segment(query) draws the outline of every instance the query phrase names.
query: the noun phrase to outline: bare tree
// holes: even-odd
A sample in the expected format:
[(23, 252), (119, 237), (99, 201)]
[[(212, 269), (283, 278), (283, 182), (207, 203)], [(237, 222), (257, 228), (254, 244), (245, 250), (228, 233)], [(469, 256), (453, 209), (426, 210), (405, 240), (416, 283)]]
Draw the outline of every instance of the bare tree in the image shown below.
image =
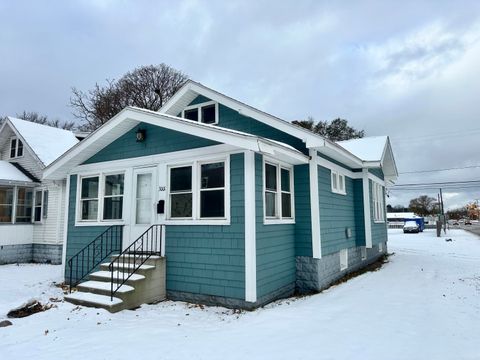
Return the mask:
[(322, 136), (333, 141), (340, 141), (352, 139), (357, 138), (361, 138), (365, 136), (364, 130), (357, 130), (349, 125), (347, 120), (338, 118), (331, 121), (320, 121), (315, 124), (315, 120), (311, 117), (306, 120), (296, 120), (291, 122), (296, 125), (304, 128)]
[[(71, 121), (61, 121), (58, 119), (49, 119), (46, 115), (42, 115), (37, 112), (32, 111), (30, 112), (24, 111), (21, 113), (17, 113), (16, 116), (17, 118), (36, 123), (40, 124), (59, 128), (67, 130), (71, 130), (75, 128), (75, 122)], [(6, 115), (5, 117), (0, 117), (0, 124), (7, 119)]]
[(409, 209), (419, 215), (424, 216), (434, 214), (438, 211), (438, 204), (436, 199), (432, 197), (426, 195), (422, 195), (414, 199), (411, 199), (409, 205)]
[(82, 122), (82, 129), (90, 131), (94, 130), (106, 122), (127, 106), (134, 106), (156, 111), (161, 108), (166, 101), (188, 80), (188, 77), (183, 73), (163, 63), (158, 65), (143, 66), (135, 69), (127, 73), (118, 80), (107, 80), (106, 85), (95, 84), (95, 87), (87, 92), (82, 91), (76, 88), (72, 88), (72, 96), (69, 103), (74, 110), (74, 116)]

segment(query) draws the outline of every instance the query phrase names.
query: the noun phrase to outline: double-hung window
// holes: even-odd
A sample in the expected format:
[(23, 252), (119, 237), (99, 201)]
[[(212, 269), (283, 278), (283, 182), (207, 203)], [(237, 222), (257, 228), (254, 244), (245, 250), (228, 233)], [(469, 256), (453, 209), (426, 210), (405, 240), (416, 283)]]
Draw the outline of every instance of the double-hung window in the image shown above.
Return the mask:
[(270, 162), (265, 162), (264, 171), (264, 196), (265, 216), (266, 220), (281, 219), (293, 219), (292, 172), (291, 168), (284, 167), (279, 164), (275, 164)]
[(42, 218), (42, 211), (43, 205), (42, 207), (43, 197), (43, 191), (41, 190), (37, 190), (35, 191), (34, 204), (34, 222), (41, 222)]
[(379, 222), (384, 222), (385, 220), (384, 196), (383, 190), (383, 186), (373, 181), (372, 185), (373, 205), (374, 221)]
[(16, 211), (15, 222), (20, 223), (31, 223), (32, 219), (32, 213), (33, 193), (32, 189), (24, 188), (17, 188), (17, 196)]
[(0, 223), (11, 223), (13, 214), (14, 196), (14, 187), (0, 187)]
[(203, 103), (186, 107), (182, 113), (182, 117), (189, 120), (196, 121), (207, 124), (218, 124), (218, 103), (211, 101), (209, 102)]
[(227, 219), (226, 206), (226, 161), (216, 161), (214, 162), (196, 162), (192, 165), (180, 166), (173, 166), (169, 168), (169, 204), (168, 219), (173, 220), (191, 219), (194, 220), (223, 220)]
[(101, 174), (103, 175), (90, 176), (81, 178), (80, 193), (80, 203), (79, 208), (80, 216), (79, 221), (103, 221), (122, 220), (123, 214), (124, 178), (124, 174)]
[(332, 170), (331, 171), (331, 188), (332, 192), (344, 195), (346, 194), (345, 180), (345, 176), (336, 171)]
[(10, 158), (15, 158), (24, 156), (23, 155), (23, 144), (21, 140), (15, 137), (12, 137), (10, 143)]

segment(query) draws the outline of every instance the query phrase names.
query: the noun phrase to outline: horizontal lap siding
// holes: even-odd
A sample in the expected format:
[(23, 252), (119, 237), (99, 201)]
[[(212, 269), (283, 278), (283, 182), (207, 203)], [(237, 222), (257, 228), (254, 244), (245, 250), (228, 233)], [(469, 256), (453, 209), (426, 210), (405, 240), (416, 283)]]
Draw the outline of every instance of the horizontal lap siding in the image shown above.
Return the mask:
[(294, 169), (294, 182), (295, 218), (296, 222), (295, 227), (295, 256), (312, 256), (311, 221), (310, 190), (309, 165), (297, 165)]
[(198, 225), (194, 226), (183, 225), (179, 226), (167, 226), (166, 235), (167, 279), (167, 290), (219, 296), (241, 299), (245, 299), (245, 286), (244, 207), (244, 154), (233, 154), (230, 163), (231, 188), (230, 192), (231, 200), (231, 224), (223, 226)]
[(255, 196), (256, 206), (256, 250), (257, 254), (256, 258), (257, 264), (257, 298), (266, 295), (295, 282), (295, 224), (264, 225), (263, 194), (263, 164), (261, 155), (256, 154), (255, 159), (255, 182), (256, 192)]
[[(322, 250), (322, 255), (328, 255), (339, 251), (339, 250), (356, 246), (356, 239), (357, 233), (355, 208), (354, 181), (350, 178), (345, 176), (346, 195), (335, 194), (331, 190), (331, 171), (319, 165), (318, 170), (320, 217), (321, 242)], [(346, 228), (350, 228), (352, 232), (352, 236), (348, 239), (346, 233)]]
[[(213, 141), (175, 131), (148, 124), (141, 123), (137, 126), (117, 139), (86, 161), (85, 164), (116, 160), (178, 151), (209, 146), (216, 145), (219, 143)], [(136, 142), (136, 133), (139, 128), (146, 130), (146, 139), (142, 142)]]

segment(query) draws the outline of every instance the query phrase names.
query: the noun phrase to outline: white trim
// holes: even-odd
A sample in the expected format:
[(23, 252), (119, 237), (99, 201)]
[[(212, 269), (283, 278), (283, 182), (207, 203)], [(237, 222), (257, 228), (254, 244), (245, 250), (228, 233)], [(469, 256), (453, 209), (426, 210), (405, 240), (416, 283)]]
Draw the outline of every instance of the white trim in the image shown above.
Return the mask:
[(255, 185), (255, 153), (252, 151), (246, 151), (244, 154), (244, 182), (245, 202), (244, 206), (245, 212), (245, 281), (245, 300), (249, 302), (256, 302), (257, 298), (256, 283), (256, 216)]
[(364, 216), (365, 238), (366, 248), (372, 248), (372, 241), (371, 218), (370, 194), (369, 189), (369, 182), (368, 169), (362, 169), (363, 178), (362, 176), (363, 194)]
[(367, 250), (365, 246), (361, 246), (361, 260), (364, 261), (367, 259)]
[(201, 109), (204, 107), (210, 106), (211, 105), (215, 105), (215, 122), (213, 123), (207, 123), (213, 125), (217, 125), (219, 121), (219, 107), (218, 102), (214, 101), (208, 101), (206, 102), (200, 103), (193, 105), (188, 106), (183, 109), (181, 113), (181, 117), (185, 119), (185, 111), (196, 109), (197, 109), (197, 114), (198, 122), (200, 123), (204, 123), (202, 117), (202, 113)]
[(340, 263), (340, 271), (346, 270), (348, 267), (348, 249), (341, 249), (339, 253)]
[[(294, 167), (290, 165), (263, 155), (262, 174), (262, 187), (263, 191), (262, 195), (263, 199), (263, 221), (264, 225), (287, 224), (295, 224), (294, 188)], [(276, 196), (276, 212), (274, 217), (266, 217), (266, 191), (267, 193), (265, 178), (267, 164), (276, 167), (276, 178), (277, 186), (275, 194)], [(290, 185), (290, 205), (291, 217), (283, 217), (282, 208), (281, 171), (283, 169), (289, 171)]]
[[(334, 170), (330, 170), (331, 172), (330, 181), (331, 179), (331, 191), (334, 193), (342, 195), (346, 195), (345, 175), (338, 172)], [(340, 180), (341, 178), (342, 186), (340, 186), (340, 185)], [(334, 185), (334, 179), (335, 177), (335, 182), (336, 184)]]
[(372, 193), (373, 217), (374, 223), (385, 223), (385, 214), (384, 187), (380, 184), (376, 182), (372, 181)]
[[(65, 196), (64, 213), (65, 218), (64, 219), (63, 237), (62, 246), (62, 274), (65, 274), (66, 265), (67, 243), (68, 230), (69, 220), (69, 216), (70, 194), (70, 175), (68, 175), (66, 181), (66, 186), (64, 196)], [(77, 177), (77, 183), (78, 181), (78, 175)]]
[(313, 258), (319, 259), (322, 257), (321, 246), (320, 216), (319, 196), (318, 185), (318, 160), (317, 151), (312, 149), (309, 150), (311, 159), (309, 162), (309, 172), (310, 194), (311, 222), (312, 246), (312, 252)]
[[(11, 136), (9, 140), (9, 148), (8, 159), (19, 159), (24, 157), (25, 149), (24, 141), (17, 136), (15, 135), (13, 136)], [(12, 140), (15, 140), (15, 156), (13, 157), (11, 157), (12, 147)], [(18, 155), (19, 144), (19, 140), (22, 144), (22, 155)]]

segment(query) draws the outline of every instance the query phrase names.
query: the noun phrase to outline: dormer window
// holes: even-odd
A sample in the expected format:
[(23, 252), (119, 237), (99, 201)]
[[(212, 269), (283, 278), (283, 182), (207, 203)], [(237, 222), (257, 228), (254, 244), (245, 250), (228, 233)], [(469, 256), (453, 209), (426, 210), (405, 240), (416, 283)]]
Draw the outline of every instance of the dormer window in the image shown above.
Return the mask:
[(203, 103), (189, 106), (184, 109), (182, 113), (182, 117), (189, 120), (196, 121), (207, 124), (218, 124), (218, 103), (211, 101), (209, 102)]
[(11, 137), (10, 150), (10, 158), (15, 158), (24, 156), (23, 155), (23, 144), (21, 140), (15, 137), (13, 137), (12, 139)]

